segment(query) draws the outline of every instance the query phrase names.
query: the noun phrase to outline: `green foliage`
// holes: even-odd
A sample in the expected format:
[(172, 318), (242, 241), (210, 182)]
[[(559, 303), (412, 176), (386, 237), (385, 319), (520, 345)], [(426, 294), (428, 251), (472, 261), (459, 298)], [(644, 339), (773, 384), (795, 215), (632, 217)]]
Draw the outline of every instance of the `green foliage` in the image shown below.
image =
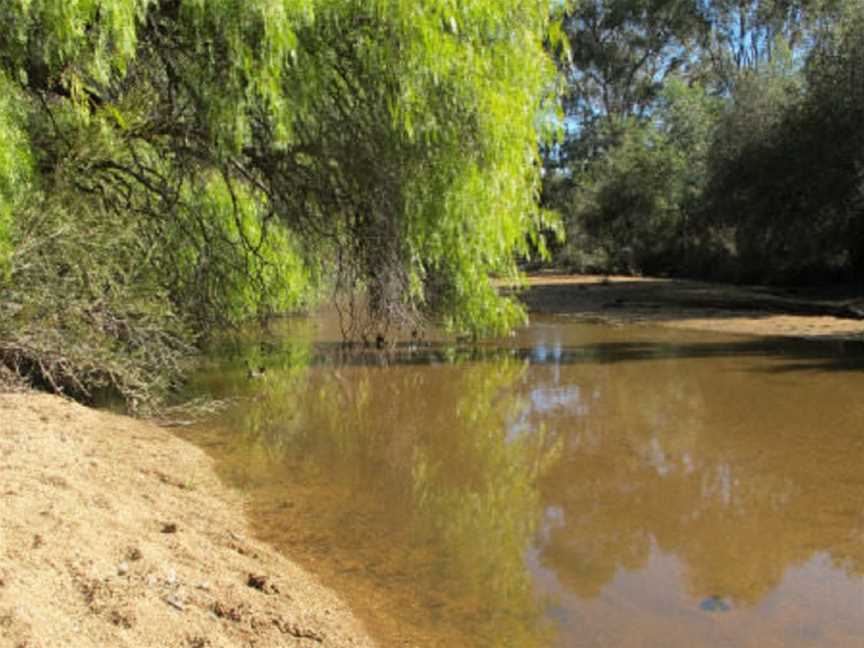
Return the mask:
[(675, 273), (692, 257), (698, 235), (690, 216), (700, 197), (707, 155), (708, 139), (717, 110), (716, 104), (698, 84), (691, 87), (674, 81), (665, 88), (652, 121), (627, 121), (618, 127), (617, 144), (603, 156), (585, 165), (574, 177), (574, 188), (558, 198), (569, 217), (569, 226), (578, 232), (569, 238), (583, 248), (568, 251), (574, 258), (586, 248), (597, 250), (594, 257), (603, 268), (620, 272)]
[(861, 164), (862, 120), (859, 73), (863, 27), (859, 3), (829, 0), (669, 3), (626, 0), (600, 0), (583, 4), (564, 19), (575, 57), (559, 61), (569, 87), (565, 105), (569, 116), (567, 141), (548, 155), (544, 200), (562, 212), (571, 242), (556, 255), (559, 261), (581, 269), (682, 274), (741, 281), (813, 281), (864, 276)]
[(713, 216), (735, 230), (736, 249), (745, 278), (769, 280), (862, 276), (861, 236), (864, 226), (861, 216), (862, 183), (860, 177), (864, 139), (860, 66), (864, 63), (864, 23), (854, 13), (843, 28), (813, 51), (806, 69), (806, 86), (787, 76), (756, 78), (722, 123), (712, 154), (712, 185), (706, 197)]
[(0, 279), (8, 277), (13, 249), (12, 241), (15, 211), (27, 197), (26, 194), (31, 188), (32, 162), (29, 144), (23, 127), (24, 115), (20, 108), (20, 95), (6, 77), (0, 73)]
[(160, 266), (160, 274), (167, 276), (174, 271), (172, 293), (204, 322), (215, 317), (214, 309), (218, 311), (218, 318), (229, 324), (238, 325), (247, 320), (296, 311), (308, 305), (313, 295), (310, 291), (315, 282), (301, 256), (294, 236), (266, 214), (266, 210), (245, 185), (235, 185), (226, 181), (224, 177), (215, 175), (199, 184), (183, 187), (183, 199), (186, 206), (170, 234), (176, 251), (165, 258)]
[(831, 23), (844, 5), (851, 6), (855, 3), (847, 0), (718, 0), (704, 3), (704, 15), (706, 30), (701, 47), (701, 75), (726, 92), (734, 92), (741, 76), (760, 72), (788, 58), (789, 51), (804, 55), (824, 26)]
[(624, 126), (627, 119), (646, 117), (661, 92), (662, 83), (687, 64), (688, 51), (705, 29), (698, 1), (664, 0), (586, 0), (577, 4), (564, 18), (564, 30), (569, 42), (569, 54), (561, 63), (568, 84), (564, 93), (566, 111), (584, 127), (599, 126), (607, 137), (616, 135), (616, 125)]
[(35, 384), (80, 398), (92, 399), (108, 388), (122, 395), (134, 411), (146, 405), (154, 395), (162, 394), (179, 375), (181, 355), (189, 351), (190, 332), (148, 267), (142, 263), (147, 257), (146, 241), (139, 236), (141, 223), (108, 221), (94, 204), (64, 192), (61, 198), (31, 193), (28, 207), (16, 211), (15, 250), (9, 279), (3, 283), (0, 294), (4, 309), (0, 316), (0, 359)]
[(313, 24), (298, 32), (297, 65), (290, 68), (288, 82), (299, 106), (291, 130), (298, 138), (275, 163), (286, 169), (300, 169), (301, 177), (280, 176), (270, 192), (302, 230), (316, 229), (338, 249), (338, 283), (352, 294), (363, 293), (372, 325), (385, 327), (421, 316), (436, 316), (456, 330), (475, 332), (499, 331), (515, 324), (519, 308), (501, 301), (489, 284), (489, 273), (515, 275), (514, 253), (529, 252), (526, 236), (543, 224), (535, 202), (539, 189), (537, 137), (538, 111), (550, 89), (551, 66), (542, 50), (540, 38), (548, 12), (540, 3), (499, 2), (445, 3), (374, 3), (328, 3)]
[[(545, 251), (536, 233), (551, 219), (538, 209), (539, 175), (538, 135), (550, 137), (554, 103), (553, 67), (542, 46), (551, 11), (545, 2), (504, 1), (294, 0), (33, 0), (0, 6), (0, 30), (11, 36), (0, 44), (0, 69), (14, 90), (0, 106), (0, 259), (10, 277), (2, 289), (17, 292), (25, 277), (45, 289), (39, 312), (58, 309), (73, 294), (84, 312), (87, 300), (126, 294), (182, 347), (217, 327), (308, 305), (324, 282), (354, 306), (354, 332), (432, 320), (459, 332), (500, 332), (522, 320), (521, 308), (494, 292), (489, 275), (517, 276), (515, 256)], [(49, 373), (37, 354), (10, 355), (6, 359), (47, 382), (89, 392), (87, 379)], [(90, 244), (92, 258), (74, 257), (75, 272), (65, 274), (70, 240)], [(40, 247), (40, 264), (29, 264), (26, 245), (33, 235), (63, 238)], [(105, 323), (76, 328), (82, 340), (100, 340)], [(118, 360), (128, 349), (110, 334), (104, 341)], [(102, 288), (63, 283), (96, 273)], [(111, 308), (112, 318), (124, 311), (119, 296)], [(10, 202), (26, 195), (27, 210)], [(168, 384), (154, 378), (128, 384)], [(32, 190), (23, 181), (32, 167)], [(150, 362), (154, 377), (164, 364)], [(16, 292), (17, 304), (29, 301)]]

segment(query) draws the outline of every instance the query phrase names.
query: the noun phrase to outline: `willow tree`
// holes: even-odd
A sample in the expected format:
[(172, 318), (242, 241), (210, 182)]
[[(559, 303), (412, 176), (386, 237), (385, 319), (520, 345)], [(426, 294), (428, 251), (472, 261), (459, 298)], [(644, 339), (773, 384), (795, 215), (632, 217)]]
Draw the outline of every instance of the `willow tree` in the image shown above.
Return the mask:
[[(11, 0), (0, 7), (0, 80), (7, 102), (0, 105), (0, 263), (5, 269), (4, 300), (11, 305), (0, 324), (5, 361), (58, 387), (65, 381), (86, 393), (89, 381), (129, 386), (128, 368), (142, 369), (135, 390), (147, 393), (177, 357), (152, 350), (178, 349), (210, 325), (288, 309), (303, 302), (309, 285), (324, 276), (354, 308), (352, 321), (379, 328), (428, 317), (462, 332), (501, 331), (519, 321), (521, 310), (495, 292), (489, 275), (518, 276), (514, 257), (537, 247), (544, 216), (536, 206), (539, 172), (537, 144), (550, 123), (552, 70), (542, 47), (550, 21), (548, 1), (504, 0)], [(111, 348), (105, 362), (91, 362), (82, 379), (81, 363), (36, 333), (48, 330), (78, 330), (84, 342), (95, 329), (104, 343), (87, 351), (90, 356)], [(23, 284), (45, 288), (39, 304)]]

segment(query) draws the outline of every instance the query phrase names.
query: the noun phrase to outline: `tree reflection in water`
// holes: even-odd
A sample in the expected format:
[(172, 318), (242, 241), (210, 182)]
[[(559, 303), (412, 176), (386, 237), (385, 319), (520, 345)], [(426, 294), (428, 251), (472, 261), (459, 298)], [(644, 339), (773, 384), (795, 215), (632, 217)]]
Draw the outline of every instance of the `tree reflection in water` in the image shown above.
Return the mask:
[(218, 444), (219, 467), (230, 482), (245, 489), (251, 496), (250, 512), (256, 531), (347, 589), (355, 609), (369, 606), (365, 619), (379, 635), (411, 634), (424, 645), (489, 645), (528, 648), (548, 645), (551, 638), (522, 556), (535, 534), (540, 507), (537, 500), (536, 477), (556, 460), (557, 445), (548, 443), (540, 430), (512, 441), (507, 438), (508, 423), (528, 406), (514, 386), (525, 380), (528, 362), (504, 352), (491, 362), (474, 362), (472, 353), (443, 348), (415, 363), (416, 358), (363, 350), (347, 352), (334, 350), (313, 359), (308, 353), (293, 351), (293, 363), (268, 368), (265, 379), (250, 385), (234, 382), (222, 392), (250, 391), (255, 398), (227, 413), (222, 432), (201, 432)]
[[(613, 620), (622, 630), (604, 635), (616, 645), (641, 645), (650, 636), (636, 619), (651, 615), (665, 625), (656, 634), (670, 645), (757, 645), (782, 628), (807, 627), (807, 632), (784, 636), (782, 645), (826, 645), (852, 646), (864, 630), (864, 618), (853, 602), (862, 600), (864, 557), (864, 431), (861, 406), (856, 404), (864, 384), (862, 372), (807, 371), (808, 362), (823, 367), (825, 358), (796, 359), (794, 344), (779, 353), (767, 342), (761, 352), (749, 341), (742, 355), (732, 341), (724, 357), (715, 345), (709, 357), (702, 357), (699, 344), (682, 346), (677, 354), (665, 343), (655, 345), (660, 352), (622, 358), (613, 352), (617, 343), (584, 344), (577, 355), (532, 366), (529, 390), (533, 405), (518, 423), (530, 429), (541, 424), (561, 442), (560, 460), (540, 477), (540, 499), (546, 511), (535, 553), (535, 572), (555, 581), (554, 591), (578, 595), (583, 603), (571, 604), (569, 613), (618, 606), (595, 624), (589, 614), (583, 618), (582, 632)], [(705, 615), (692, 614), (700, 602), (714, 595), (729, 601), (733, 607), (721, 635), (702, 624)], [(646, 591), (633, 595), (634, 573), (650, 574)], [(652, 609), (665, 586), (679, 593), (667, 595), (669, 609)], [(797, 371), (783, 369), (794, 359)]]
[[(224, 476), (250, 493), (250, 512), (257, 531), (305, 563), (346, 594), (385, 645), (402, 640), (428, 645), (548, 647), (556, 643), (548, 620), (555, 618), (561, 645), (638, 645), (652, 636), (668, 645), (750, 645), (791, 627), (807, 628), (782, 637), (785, 645), (843, 645), (864, 623), (846, 599), (864, 594), (864, 501), (862, 409), (854, 404), (864, 385), (862, 373), (806, 372), (807, 359), (795, 358), (795, 372), (779, 372), (792, 351), (694, 336), (686, 345), (651, 330), (558, 325), (536, 326), (500, 349), (341, 353), (334, 347), (310, 347), (315, 334), (291, 336), (290, 350), (269, 355), (267, 378), (249, 386), (229, 371), (219, 373), (222, 391), (255, 395), (224, 418), (224, 431), (198, 430), (198, 441), (215, 444)], [(724, 622), (699, 609), (699, 602), (714, 596), (732, 604)], [(560, 597), (558, 605), (541, 598), (544, 593)], [(633, 591), (635, 577), (644, 579), (643, 590)]]

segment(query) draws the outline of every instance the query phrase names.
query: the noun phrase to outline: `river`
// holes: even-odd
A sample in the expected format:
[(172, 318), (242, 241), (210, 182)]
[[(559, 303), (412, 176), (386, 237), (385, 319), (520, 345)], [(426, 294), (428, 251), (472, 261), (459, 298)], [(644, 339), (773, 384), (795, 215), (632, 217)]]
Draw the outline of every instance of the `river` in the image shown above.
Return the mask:
[[(802, 343), (651, 328), (592, 325), (549, 317), (538, 319), (511, 338), (471, 346), (403, 342), (389, 350), (343, 348), (334, 322), (326, 318), (287, 320), (272, 334), (217, 348), (191, 385), (188, 394), (240, 398), (219, 417), (182, 433), (214, 456), (222, 479), (246, 494), (252, 528), (340, 593), (384, 646), (553, 648), (562, 647), (849, 647), (864, 644), (864, 354), (851, 343)], [(246, 366), (267, 367), (262, 378), (248, 379)]]

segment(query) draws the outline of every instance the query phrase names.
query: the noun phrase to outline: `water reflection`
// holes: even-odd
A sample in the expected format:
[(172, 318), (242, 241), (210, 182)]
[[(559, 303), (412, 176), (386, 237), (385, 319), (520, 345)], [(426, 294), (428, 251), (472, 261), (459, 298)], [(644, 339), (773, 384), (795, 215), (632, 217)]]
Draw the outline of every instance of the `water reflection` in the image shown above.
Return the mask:
[[(526, 379), (529, 362), (508, 352), (431, 348), (419, 353), (402, 349), (389, 353), (322, 346), (313, 358), (296, 331), (287, 350), (272, 349), (265, 380), (243, 384), (241, 367), (249, 360), (242, 351), (231, 361), (226, 384), (219, 385), (218, 371), (205, 375), (196, 389), (255, 395), (252, 400), (228, 413), (217, 431), (211, 424), (193, 433), (198, 441), (217, 449), (223, 474), (252, 495), (251, 515), (260, 535), (311, 562), (326, 561), (325, 576), (357, 578), (348, 588), (354, 590), (360, 606), (383, 592), (387, 600), (366, 617), (390, 645), (406, 636), (416, 645), (489, 645), (525, 647), (549, 645), (548, 624), (542, 617), (522, 555), (534, 536), (539, 509), (537, 476), (556, 460), (557, 445), (548, 443), (539, 428), (519, 439), (507, 439), (508, 423), (528, 407), (513, 387)], [(479, 355), (497, 358), (491, 362), (472, 362)]]
[[(859, 356), (844, 348), (840, 358), (830, 349), (656, 331), (553, 323), (535, 325), (504, 344), (471, 349), (399, 347), (395, 352), (345, 351), (309, 322), (296, 324), (269, 346), (247, 345), (202, 374), (196, 390), (251, 396), (219, 422), (191, 432), (194, 439), (213, 450), (227, 480), (249, 492), (252, 521), (261, 536), (281, 546), (347, 595), (385, 645), (462, 646), (854, 646), (864, 634), (864, 411), (858, 400), (864, 385)], [(265, 380), (247, 382), (242, 368), (248, 362), (268, 365)]]

